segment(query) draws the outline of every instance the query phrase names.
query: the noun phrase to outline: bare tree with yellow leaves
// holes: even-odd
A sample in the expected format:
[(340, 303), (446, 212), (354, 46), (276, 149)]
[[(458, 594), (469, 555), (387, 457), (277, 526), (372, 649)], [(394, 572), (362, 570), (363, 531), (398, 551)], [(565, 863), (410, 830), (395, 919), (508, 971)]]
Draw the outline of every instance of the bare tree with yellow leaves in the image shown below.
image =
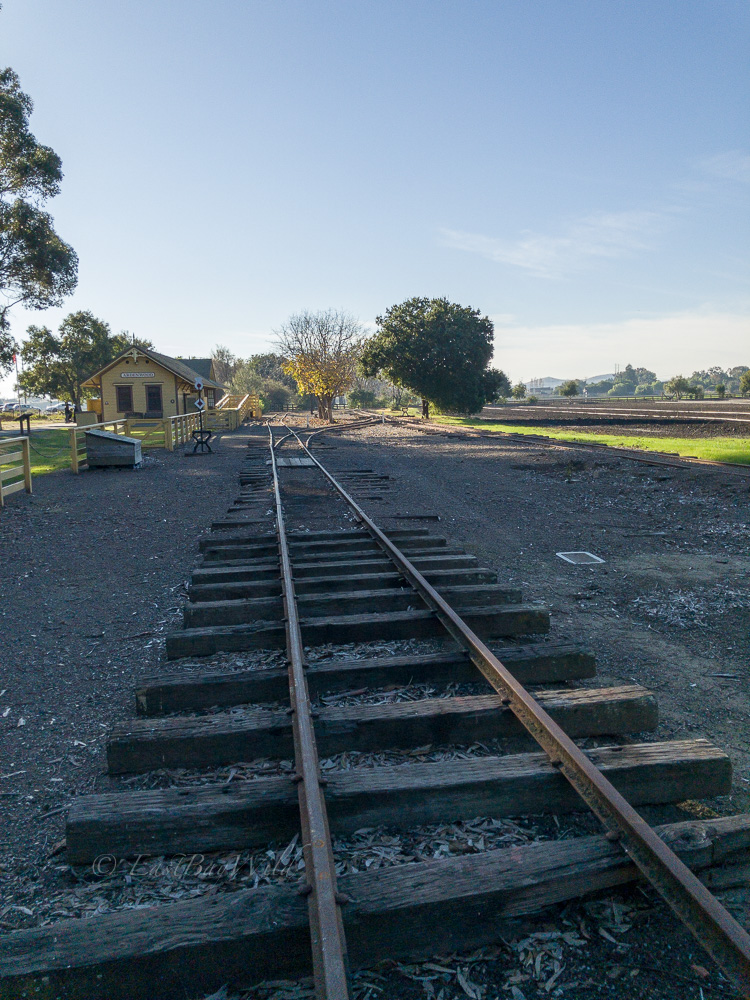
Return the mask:
[(303, 312), (292, 316), (276, 333), (278, 352), (283, 356), (282, 369), (294, 378), (301, 392), (315, 395), (317, 399), (319, 416), (333, 422), (333, 398), (344, 393), (354, 384), (356, 367), (364, 337), (364, 330), (358, 321), (347, 313), (333, 309), (315, 313)]

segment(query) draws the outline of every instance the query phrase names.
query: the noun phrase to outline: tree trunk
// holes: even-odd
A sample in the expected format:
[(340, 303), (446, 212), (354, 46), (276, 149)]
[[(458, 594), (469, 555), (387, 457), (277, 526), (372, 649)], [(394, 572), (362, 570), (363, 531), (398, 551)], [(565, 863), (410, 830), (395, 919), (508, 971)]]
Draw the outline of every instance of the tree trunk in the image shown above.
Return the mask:
[(425, 419), (429, 419), (429, 400), (422, 398), (422, 417)]

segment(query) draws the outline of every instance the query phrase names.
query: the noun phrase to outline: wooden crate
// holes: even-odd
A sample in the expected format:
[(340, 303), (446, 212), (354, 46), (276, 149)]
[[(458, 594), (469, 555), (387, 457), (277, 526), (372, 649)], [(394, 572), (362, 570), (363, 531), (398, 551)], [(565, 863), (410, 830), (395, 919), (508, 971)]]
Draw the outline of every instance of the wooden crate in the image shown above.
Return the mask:
[(132, 467), (141, 463), (142, 459), (141, 441), (135, 438), (100, 430), (90, 430), (85, 433), (87, 458), (89, 468), (105, 466), (117, 466)]

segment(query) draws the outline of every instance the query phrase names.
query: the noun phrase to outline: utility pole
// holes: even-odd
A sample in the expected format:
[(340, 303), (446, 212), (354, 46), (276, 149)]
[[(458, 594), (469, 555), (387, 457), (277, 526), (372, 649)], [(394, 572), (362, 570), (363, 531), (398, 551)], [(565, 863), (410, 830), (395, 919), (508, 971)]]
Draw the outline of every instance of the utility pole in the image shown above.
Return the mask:
[(13, 357), (13, 361), (15, 365), (16, 377), (16, 387), (17, 401), (19, 410), (21, 409), (20, 390), (19, 378), (18, 359), (17, 353), (14, 352)]

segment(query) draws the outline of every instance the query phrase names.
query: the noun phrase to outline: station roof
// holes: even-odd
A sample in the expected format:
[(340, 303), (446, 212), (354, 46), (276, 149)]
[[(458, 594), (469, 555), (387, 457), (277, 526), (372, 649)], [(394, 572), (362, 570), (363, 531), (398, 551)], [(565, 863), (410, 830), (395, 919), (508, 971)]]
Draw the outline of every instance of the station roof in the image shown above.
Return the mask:
[(186, 361), (161, 354), (153, 350), (140, 347), (133, 347), (123, 352), (87, 378), (83, 384), (85, 386), (96, 385), (95, 380), (130, 354), (135, 358), (142, 356), (147, 358), (171, 372), (179, 378), (192, 385), (198, 377), (202, 378), (206, 387), (226, 390), (227, 387), (209, 377), (211, 359), (189, 359), (189, 365)]

